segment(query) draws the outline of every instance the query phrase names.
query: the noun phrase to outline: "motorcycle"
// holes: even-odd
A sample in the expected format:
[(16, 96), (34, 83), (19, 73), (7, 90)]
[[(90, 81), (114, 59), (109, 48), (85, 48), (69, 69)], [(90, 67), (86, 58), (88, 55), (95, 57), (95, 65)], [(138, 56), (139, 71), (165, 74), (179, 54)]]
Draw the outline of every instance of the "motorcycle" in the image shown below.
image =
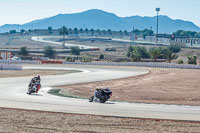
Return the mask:
[[(34, 84), (34, 85), (29, 84), (29, 86), (27, 94), (31, 95), (33, 93), (38, 93), (41, 88), (41, 84), (39, 82), (38, 84)], [(35, 92), (35, 86), (37, 88)]]
[(105, 103), (109, 98), (110, 100), (110, 98), (112, 95), (112, 91), (105, 89), (97, 89), (96, 92), (97, 90), (96, 94), (96, 98), (98, 99), (94, 99), (94, 96), (90, 97), (89, 102), (93, 102), (95, 100), (100, 102), (101, 103)]

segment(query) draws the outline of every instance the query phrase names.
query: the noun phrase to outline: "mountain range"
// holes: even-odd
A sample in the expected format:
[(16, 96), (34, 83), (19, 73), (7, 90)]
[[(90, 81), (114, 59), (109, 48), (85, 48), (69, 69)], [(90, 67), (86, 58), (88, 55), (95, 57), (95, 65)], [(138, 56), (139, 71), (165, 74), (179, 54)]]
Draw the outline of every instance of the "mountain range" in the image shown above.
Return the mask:
[[(38, 20), (33, 21), (22, 25), (14, 24), (7, 24), (0, 26), (0, 32), (7, 32), (11, 30), (30, 29), (47, 29), (47, 27), (51, 27), (54, 29), (61, 28), (59, 27), (65, 26), (68, 28), (81, 28), (86, 29), (84, 28), (92, 29), (90, 28), (96, 29), (105, 30), (109, 29), (118, 31), (121, 30), (125, 30), (130, 31), (134, 28), (135, 29), (143, 29), (148, 28), (148, 29), (152, 28), (155, 32), (156, 28), (156, 20), (157, 20), (156, 16), (154, 17), (143, 17), (139, 16), (123, 17), (119, 17), (115, 14), (103, 11), (101, 10), (93, 9), (91, 10), (85, 11), (80, 13), (66, 14), (59, 14), (55, 16)], [(174, 32), (178, 30), (182, 30), (195, 31), (200, 32), (200, 27), (189, 21), (179, 20), (181, 19), (174, 20), (170, 18), (167, 16), (163, 15), (159, 16), (159, 33), (170, 33)]]

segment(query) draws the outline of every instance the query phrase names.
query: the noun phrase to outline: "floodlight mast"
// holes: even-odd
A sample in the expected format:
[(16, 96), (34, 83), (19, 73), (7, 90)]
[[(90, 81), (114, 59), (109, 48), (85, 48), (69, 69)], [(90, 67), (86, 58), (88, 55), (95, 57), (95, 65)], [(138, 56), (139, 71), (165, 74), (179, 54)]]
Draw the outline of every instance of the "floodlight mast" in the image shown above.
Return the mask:
[(156, 45), (157, 43), (157, 38), (158, 34), (159, 22), (159, 16), (160, 8), (156, 8), (157, 16), (157, 23), (156, 36)]
[(156, 8), (157, 16), (157, 29), (156, 33), (158, 36), (158, 32), (159, 22), (159, 16), (160, 8)]

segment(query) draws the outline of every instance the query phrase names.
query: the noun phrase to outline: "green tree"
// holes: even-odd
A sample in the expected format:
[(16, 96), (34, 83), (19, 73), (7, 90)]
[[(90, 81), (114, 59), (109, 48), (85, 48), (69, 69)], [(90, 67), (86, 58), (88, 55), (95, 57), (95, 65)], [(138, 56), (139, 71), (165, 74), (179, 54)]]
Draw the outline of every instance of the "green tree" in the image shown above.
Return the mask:
[(151, 36), (155, 33), (151, 30), (149, 29), (145, 29), (140, 32), (142, 33), (144, 40), (146, 37), (147, 36)]
[(126, 29), (124, 32), (125, 35), (128, 35), (128, 33)]
[(88, 29), (86, 27), (85, 32), (88, 33)]
[(26, 30), (22, 29), (21, 28), (20, 33), (25, 33), (25, 31)]
[(92, 36), (94, 36), (94, 29), (89, 30), (91, 31)]
[(109, 35), (112, 35), (112, 30), (111, 29), (107, 29), (109, 30), (107, 31)]
[(99, 35), (101, 35), (101, 33), (100, 29), (97, 29), (98, 36)]
[(23, 56), (25, 56), (29, 55), (29, 52), (26, 46), (25, 47), (21, 47), (20, 50), (19, 54)]
[(63, 46), (65, 49), (65, 36), (69, 34), (68, 29), (64, 26), (60, 29), (59, 34), (63, 36)]
[(154, 60), (156, 62), (158, 57), (161, 55), (161, 52), (159, 48), (151, 48), (149, 51), (149, 52), (151, 56)]
[(189, 31), (181, 30), (177, 30), (177, 31), (173, 33), (173, 35), (178, 36), (186, 36), (193, 37), (197, 37), (200, 33), (198, 33), (194, 31)]
[(15, 34), (16, 32), (16, 30), (10, 30), (10, 34)]
[(44, 55), (45, 57), (54, 58), (56, 53), (56, 52), (51, 46), (47, 46), (46, 48), (45, 46), (43, 53), (44, 51)]
[(81, 33), (83, 33), (83, 29), (82, 28), (78, 31)]
[(137, 35), (141, 34), (141, 31), (137, 29), (136, 29), (131, 32), (135, 33)]
[(79, 32), (77, 28), (74, 28), (73, 32), (74, 30), (74, 34), (79, 34)]
[(119, 34), (120, 34), (120, 38), (122, 38), (123, 33), (120, 29)]
[(48, 33), (51, 34), (52, 34), (52, 27), (48, 27)]
[(74, 55), (80, 55), (80, 48), (77, 46), (73, 47), (71, 47), (71, 53)]

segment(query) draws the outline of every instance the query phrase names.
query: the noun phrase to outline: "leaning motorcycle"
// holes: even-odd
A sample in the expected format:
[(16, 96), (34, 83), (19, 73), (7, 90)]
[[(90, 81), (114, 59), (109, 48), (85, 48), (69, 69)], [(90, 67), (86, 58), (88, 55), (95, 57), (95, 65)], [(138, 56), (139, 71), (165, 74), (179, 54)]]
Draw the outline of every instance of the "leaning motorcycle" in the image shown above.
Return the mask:
[[(109, 98), (110, 100), (110, 98), (112, 95), (112, 91), (104, 89), (98, 89), (97, 92), (96, 97), (97, 99), (95, 100), (100, 102), (101, 103), (105, 103)], [(94, 96), (92, 96), (91, 98), (90, 96), (89, 102), (93, 102), (94, 100)]]
[[(40, 84), (30, 85), (29, 86), (27, 94), (31, 95), (33, 93), (38, 93), (41, 87), (41, 84), (39, 83)], [(34, 86), (37, 88), (35, 92)]]

